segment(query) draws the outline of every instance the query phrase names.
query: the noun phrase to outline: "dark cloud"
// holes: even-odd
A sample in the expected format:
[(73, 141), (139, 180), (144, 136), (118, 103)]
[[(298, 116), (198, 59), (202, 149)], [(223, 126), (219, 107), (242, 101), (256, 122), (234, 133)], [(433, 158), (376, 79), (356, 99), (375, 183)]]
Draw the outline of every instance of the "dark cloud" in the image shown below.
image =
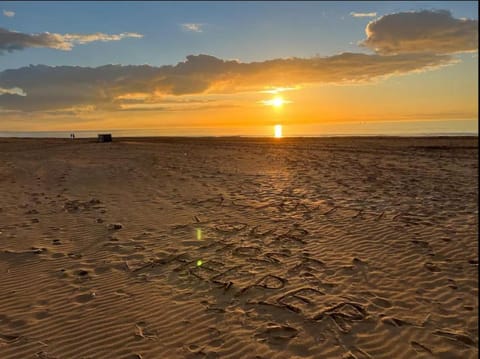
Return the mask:
[(60, 50), (69, 51), (77, 44), (84, 44), (97, 41), (118, 41), (128, 37), (139, 38), (143, 37), (143, 35), (135, 33), (107, 34), (100, 33), (90, 34), (61, 34), (51, 33), (29, 34), (18, 32), (8, 30), (4, 28), (0, 28), (0, 55), (5, 52), (10, 52), (27, 48), (37, 47), (50, 48)]
[(0, 88), (22, 90), (23, 97), (10, 90), (0, 94), (0, 107), (5, 109), (27, 111), (40, 111), (62, 109), (78, 106), (93, 106), (97, 108), (111, 109), (120, 108), (122, 103), (127, 103), (130, 94), (138, 95), (133, 97), (146, 103), (160, 103), (163, 95), (185, 95), (211, 93), (224, 94), (245, 91), (257, 91), (267, 88), (320, 83), (337, 84), (369, 82), (380, 77), (426, 70), (449, 64), (454, 61), (452, 57), (444, 55), (422, 54), (410, 54), (391, 56), (345, 53), (328, 57), (277, 59), (261, 62), (243, 63), (236, 61), (225, 61), (209, 55), (189, 55), (185, 61), (173, 66), (154, 67), (145, 65), (137, 66), (108, 65), (94, 68), (66, 66), (53, 67), (41, 65), (0, 72)]
[[(450, 53), (476, 50), (478, 38), (478, 20), (456, 19), (446, 10), (433, 11), (405, 12), (384, 16), (369, 23), (366, 28), (367, 38), (362, 44), (375, 50), (376, 54), (345, 53), (326, 57), (276, 59), (259, 62), (244, 63), (230, 60), (224, 60), (208, 55), (189, 55), (185, 61), (172, 66), (134, 66), (108, 65), (94, 68), (65, 66), (52, 67), (41, 65), (0, 72), (0, 107), (4, 110), (27, 111), (54, 111), (81, 108), (97, 109), (160, 108), (166, 104), (165, 96), (175, 96), (205, 94), (223, 94), (311, 84), (345, 84), (369, 82), (384, 77), (434, 69), (457, 61)], [(27, 47), (47, 47), (68, 51), (73, 45), (97, 41), (113, 41), (128, 37), (141, 37), (141, 35), (128, 33), (116, 35), (96, 34), (85, 35), (71, 34), (24, 34), (0, 29), (0, 52), (17, 50)]]
[(372, 49), (379, 53), (384, 55), (427, 52), (443, 54), (474, 51), (478, 50), (478, 20), (454, 18), (448, 10), (429, 11), (425, 10), (418, 12), (404, 12), (386, 15), (369, 23), (366, 28), (367, 39), (363, 41), (362, 45)]

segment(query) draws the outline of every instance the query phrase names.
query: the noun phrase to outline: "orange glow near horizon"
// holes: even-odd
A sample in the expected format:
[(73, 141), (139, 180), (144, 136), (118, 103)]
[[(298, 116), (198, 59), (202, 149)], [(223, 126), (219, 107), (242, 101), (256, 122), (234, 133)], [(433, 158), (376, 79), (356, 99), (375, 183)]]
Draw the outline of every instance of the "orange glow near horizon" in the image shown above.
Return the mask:
[[(205, 135), (224, 136), (237, 135), (274, 137), (274, 124), (288, 125), (288, 136), (305, 135), (386, 133), (391, 134), (397, 133), (478, 132), (477, 77), (453, 65), (443, 70), (388, 79), (367, 85), (343, 86), (324, 85), (298, 86), (294, 89), (273, 89), (261, 92), (230, 93), (221, 95), (212, 93), (179, 96), (152, 94), (132, 91), (117, 98), (111, 106), (80, 105), (56, 111), (34, 111), (27, 115), (23, 112), (0, 109), (0, 131), (123, 131), (134, 130), (146, 134), (150, 132), (162, 135)], [(478, 60), (473, 58), (463, 60), (470, 63), (478, 64)], [(453, 84), (444, 88), (441, 83)]]

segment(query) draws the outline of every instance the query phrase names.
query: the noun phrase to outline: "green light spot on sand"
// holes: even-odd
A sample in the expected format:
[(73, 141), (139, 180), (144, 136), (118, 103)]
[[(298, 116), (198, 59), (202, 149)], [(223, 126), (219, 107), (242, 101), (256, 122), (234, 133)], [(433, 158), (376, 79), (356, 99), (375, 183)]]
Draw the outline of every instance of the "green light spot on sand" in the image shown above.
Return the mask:
[(201, 240), (202, 238), (202, 230), (199, 228), (196, 229), (196, 234), (197, 240)]
[(203, 263), (203, 261), (201, 260), (197, 260), (196, 264), (198, 267), (202, 265)]

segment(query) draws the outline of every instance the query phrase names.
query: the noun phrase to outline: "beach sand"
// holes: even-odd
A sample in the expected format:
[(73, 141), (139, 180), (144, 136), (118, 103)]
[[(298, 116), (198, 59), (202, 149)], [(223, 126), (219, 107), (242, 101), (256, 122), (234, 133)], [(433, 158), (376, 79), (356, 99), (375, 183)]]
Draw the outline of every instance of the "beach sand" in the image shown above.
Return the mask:
[(90, 139), (0, 139), (0, 358), (422, 358), (476, 358), (478, 354), (478, 137), (472, 138), (319, 138), (315, 139), (169, 138), (117, 138), (111, 143), (97, 143)]

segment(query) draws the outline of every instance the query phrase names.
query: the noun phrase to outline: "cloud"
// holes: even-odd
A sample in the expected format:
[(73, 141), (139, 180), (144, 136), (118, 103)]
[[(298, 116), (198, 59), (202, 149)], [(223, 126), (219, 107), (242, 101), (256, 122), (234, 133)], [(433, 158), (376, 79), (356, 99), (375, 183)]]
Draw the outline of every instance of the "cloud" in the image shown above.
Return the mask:
[(72, 44), (84, 44), (97, 41), (105, 42), (112, 41), (117, 41), (121, 40), (125, 38), (143, 38), (143, 35), (137, 33), (133, 33), (127, 32), (128, 33), (123, 33), (111, 35), (107, 34), (100, 33), (90, 34), (66, 34), (62, 36), (65, 41)]
[(129, 103), (138, 103), (161, 104), (165, 96), (177, 96), (201, 94), (227, 94), (248, 91), (259, 91), (276, 87), (286, 88), (306, 84), (341, 84), (364, 83), (387, 76), (398, 75), (419, 71), (426, 71), (458, 61), (447, 55), (421, 54), (388, 55), (344, 53), (326, 57), (275, 59), (259, 62), (244, 63), (233, 60), (224, 60), (208, 55), (189, 55), (186, 60), (175, 65), (156, 67), (146, 65), (136, 66), (108, 65), (94, 68), (86, 67), (63, 66), (53, 67), (42, 65), (27, 67), (0, 72), (0, 87), (6, 89), (19, 88), (28, 96), (20, 96), (10, 91), (0, 94), (0, 108), (21, 111), (38, 111), (57, 110), (79, 106), (93, 106), (97, 109), (116, 110)]
[(356, 18), (371, 17), (376, 17), (377, 15), (377, 13), (375, 12), (365, 13), (351, 12), (350, 14), (351, 16)]
[(0, 86), (0, 95), (7, 94), (22, 96), (26, 96), (26, 93), (21, 89), (17, 87), (9, 88), (1, 88)]
[(440, 54), (444, 54), (474, 51), (478, 50), (478, 20), (454, 18), (448, 10), (425, 10), (417, 12), (403, 12), (386, 15), (369, 23), (366, 28), (367, 38), (360, 44), (373, 50), (378, 53), (385, 55), (428, 52)]
[[(477, 20), (455, 19), (447, 10), (434, 11), (404, 12), (384, 16), (369, 23), (366, 28), (367, 38), (361, 45), (374, 49), (377, 53), (369, 54), (348, 52), (326, 57), (296, 58), (282, 58), (247, 63), (236, 60), (225, 60), (209, 55), (188, 55), (185, 61), (172, 65), (157, 67), (147, 65), (137, 66), (109, 65), (98, 67), (49, 66), (41, 65), (0, 72), (0, 110), (31, 112), (36, 111), (62, 111), (81, 108), (96, 110), (131, 110), (176, 108), (185, 110), (194, 103), (182, 102), (187, 96), (231, 94), (250, 91), (276, 93), (311, 84), (363, 84), (387, 77), (436, 69), (461, 61), (451, 53), (477, 50), (478, 24)], [(100, 41), (116, 41), (129, 37), (143, 37), (137, 33), (107, 34), (26, 34), (0, 29), (0, 52), (17, 50), (27, 47), (45, 47), (69, 51), (74, 45)], [(181, 24), (188, 31), (201, 31), (201, 24)], [(352, 13), (352, 16), (365, 16), (373, 14)], [(176, 104), (171, 104), (174, 98), (180, 99)], [(197, 103), (201, 107), (207, 104)]]
[(3, 11), (3, 15), (6, 17), (13, 17), (15, 16), (15, 12), (14, 11), (4, 10)]
[(282, 92), (290, 91), (299, 89), (299, 87), (297, 86), (295, 87), (275, 87), (270, 89), (259, 91), (260, 93), (277, 94), (281, 93)]
[(85, 44), (97, 41), (105, 42), (110, 41), (118, 41), (127, 38), (140, 38), (144, 36), (137, 33), (124, 33), (111, 35), (102, 33), (86, 34), (59, 34), (46, 32), (37, 34), (29, 34), (18, 32), (7, 30), (9, 29), (0, 28), (0, 55), (4, 52), (11, 52), (17, 50), (22, 50), (26, 48), (37, 48), (41, 47), (67, 51), (71, 50), (76, 44)]
[(203, 32), (203, 28), (202, 30), (203, 24), (195, 23), (183, 23), (185, 24), (181, 24), (182, 28), (186, 31), (195, 32)]

